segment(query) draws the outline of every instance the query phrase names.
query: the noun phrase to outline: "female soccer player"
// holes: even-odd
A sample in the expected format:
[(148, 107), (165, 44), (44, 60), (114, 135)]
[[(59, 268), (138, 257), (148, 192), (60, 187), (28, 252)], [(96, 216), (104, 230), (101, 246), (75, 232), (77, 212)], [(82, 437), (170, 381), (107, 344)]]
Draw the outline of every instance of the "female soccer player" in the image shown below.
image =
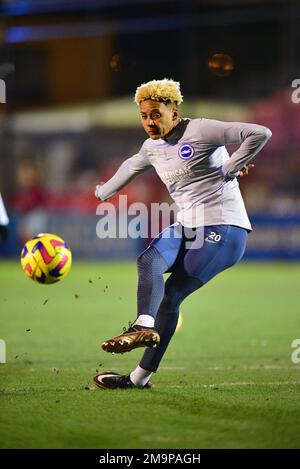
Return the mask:
[[(103, 185), (97, 185), (95, 193), (96, 197), (103, 201), (107, 200), (139, 174), (153, 166), (179, 208), (176, 222), (157, 236), (137, 260), (139, 278), (138, 282), (137, 317), (133, 324), (121, 334), (103, 342), (102, 347), (106, 352), (123, 353), (138, 347), (146, 347), (142, 358), (136, 369), (126, 376), (110, 372), (97, 374), (93, 380), (98, 387), (106, 389), (141, 387), (150, 387), (150, 377), (157, 369), (176, 328), (180, 305), (185, 298), (205, 284), (219, 273), (240, 261), (245, 251), (248, 233), (252, 230), (239, 188), (237, 177), (246, 175), (252, 166), (249, 162), (264, 146), (272, 134), (268, 128), (254, 124), (220, 121), (201, 118), (194, 119), (180, 118), (178, 108), (183, 99), (178, 82), (167, 79), (150, 81), (137, 88), (134, 100), (139, 107), (142, 124), (149, 138), (145, 141), (137, 154), (124, 161), (113, 177)], [(240, 144), (238, 149), (229, 157), (225, 144)], [(172, 272), (165, 283), (163, 278), (165, 272)]]

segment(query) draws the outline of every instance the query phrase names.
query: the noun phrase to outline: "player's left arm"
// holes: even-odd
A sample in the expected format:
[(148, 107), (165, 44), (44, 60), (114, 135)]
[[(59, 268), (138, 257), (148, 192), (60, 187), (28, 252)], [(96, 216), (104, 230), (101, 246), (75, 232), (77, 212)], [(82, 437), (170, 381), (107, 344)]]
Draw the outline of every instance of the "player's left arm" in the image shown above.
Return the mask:
[(272, 135), (271, 129), (261, 125), (236, 122), (226, 122), (207, 119), (203, 119), (202, 133), (205, 139), (216, 145), (240, 144), (239, 148), (232, 154), (228, 161), (226, 161), (222, 168), (223, 176), (229, 179), (239, 176), (247, 175), (253, 165), (249, 165), (249, 163), (265, 145)]

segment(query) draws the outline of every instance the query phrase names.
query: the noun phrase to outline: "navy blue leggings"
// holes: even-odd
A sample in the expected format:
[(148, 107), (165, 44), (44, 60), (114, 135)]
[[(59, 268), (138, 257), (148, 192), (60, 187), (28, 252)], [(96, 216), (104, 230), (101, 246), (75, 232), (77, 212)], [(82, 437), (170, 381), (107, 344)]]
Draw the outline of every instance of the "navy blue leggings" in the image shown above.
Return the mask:
[[(175, 331), (179, 314), (179, 306), (186, 297), (206, 283), (216, 275), (240, 261), (245, 251), (248, 232), (242, 228), (230, 225), (218, 225), (186, 230), (179, 223), (175, 223), (159, 234), (139, 257), (137, 262), (139, 275), (138, 294), (138, 314), (149, 314), (155, 318), (155, 328), (159, 332), (161, 340), (160, 345), (155, 348), (146, 349), (140, 363), (141, 368), (151, 371), (156, 371), (168, 345)], [(162, 275), (166, 272), (172, 272), (165, 283)]]

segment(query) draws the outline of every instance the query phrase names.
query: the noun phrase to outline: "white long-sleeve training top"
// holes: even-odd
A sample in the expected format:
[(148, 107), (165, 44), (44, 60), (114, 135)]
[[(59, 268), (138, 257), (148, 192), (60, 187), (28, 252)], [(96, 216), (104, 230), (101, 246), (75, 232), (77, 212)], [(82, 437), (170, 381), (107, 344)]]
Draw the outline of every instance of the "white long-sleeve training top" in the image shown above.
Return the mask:
[[(193, 227), (226, 224), (235, 225), (250, 230), (252, 229), (249, 221), (236, 176), (241, 169), (252, 160), (268, 141), (273, 133), (266, 127), (254, 124), (234, 122), (226, 122), (200, 118), (198, 119), (182, 119), (172, 132), (165, 138), (154, 140), (149, 138), (143, 144), (139, 152), (130, 158), (124, 161), (113, 177), (98, 189), (98, 195), (103, 201), (108, 199), (139, 174), (153, 167), (169, 192), (179, 209), (177, 216), (177, 220), (187, 227)], [(239, 148), (230, 157), (225, 147), (229, 144), (240, 144)]]

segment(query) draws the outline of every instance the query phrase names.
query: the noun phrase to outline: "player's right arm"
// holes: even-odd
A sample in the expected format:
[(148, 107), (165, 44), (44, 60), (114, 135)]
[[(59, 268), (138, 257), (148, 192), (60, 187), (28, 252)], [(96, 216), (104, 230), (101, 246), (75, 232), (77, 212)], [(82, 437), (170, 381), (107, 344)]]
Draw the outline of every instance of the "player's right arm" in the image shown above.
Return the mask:
[(115, 194), (125, 186), (137, 176), (151, 167), (151, 164), (148, 158), (147, 153), (143, 145), (141, 149), (138, 153), (124, 161), (119, 168), (112, 178), (105, 183), (100, 184), (96, 186), (95, 193), (96, 198), (103, 201), (107, 200)]

